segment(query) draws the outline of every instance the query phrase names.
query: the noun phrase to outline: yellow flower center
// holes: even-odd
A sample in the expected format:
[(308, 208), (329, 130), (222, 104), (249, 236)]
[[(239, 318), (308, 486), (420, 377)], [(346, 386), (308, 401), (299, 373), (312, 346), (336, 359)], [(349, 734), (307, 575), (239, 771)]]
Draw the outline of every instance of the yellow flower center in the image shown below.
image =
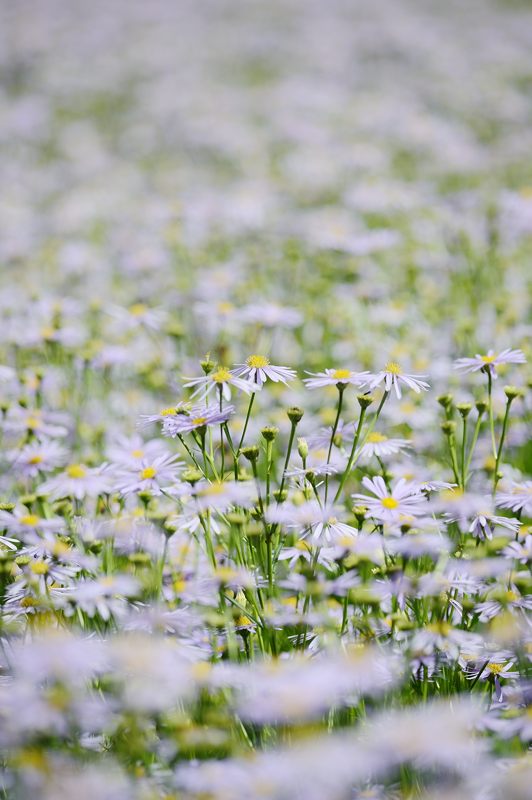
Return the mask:
[(36, 575), (46, 575), (49, 571), (49, 566), (46, 562), (39, 560), (32, 562), (30, 568), (32, 573)]
[(481, 357), (482, 362), (486, 364), (489, 364), (494, 362), (496, 357), (493, 355), (490, 356), (486, 355)]
[(137, 303), (129, 306), (129, 312), (132, 316), (136, 317), (140, 317), (147, 311), (147, 307), (141, 303)]
[(492, 673), (497, 675), (503, 672), (504, 666), (505, 665), (490, 662), (487, 666), (488, 668)]
[(230, 313), (234, 308), (233, 304), (229, 302), (225, 301), (222, 301), (217, 304), (217, 308), (220, 313)]
[(160, 416), (167, 416), (176, 414), (176, 410), (173, 406), (172, 408), (167, 408), (160, 410), (159, 415)]
[(43, 456), (39, 454), (36, 454), (28, 459), (28, 464), (32, 465), (36, 465), (42, 462), (43, 460)]
[(392, 361), (387, 363), (384, 369), (384, 371), (395, 375), (400, 375), (402, 374), (402, 370), (399, 364), (395, 362)]
[(40, 517), (36, 515), (32, 514), (28, 514), (20, 517), (19, 522), (24, 525), (30, 527), (35, 527), (40, 521)]
[(510, 590), (509, 589), (506, 593), (506, 601), (509, 602), (514, 602), (518, 601), (519, 597), (518, 596), (514, 591)]
[(351, 374), (350, 370), (344, 369), (336, 369), (333, 373), (333, 377), (338, 380), (344, 380), (349, 378)]
[(371, 443), (380, 443), (388, 440), (388, 436), (381, 434), (377, 432), (373, 432), (367, 437), (367, 441)]
[(41, 420), (37, 417), (33, 416), (29, 416), (26, 421), (26, 425), (27, 429), (32, 430), (41, 426)]
[(197, 417), (193, 419), (192, 418), (192, 423), (196, 426), (200, 426), (205, 424), (206, 422), (206, 417)]
[(26, 608), (33, 607), (36, 605), (35, 599), (29, 596), (22, 598), (21, 602), (20, 604), (22, 608)]
[(66, 472), (69, 477), (75, 479), (80, 479), (85, 477), (87, 473), (86, 468), (82, 465), (78, 464), (74, 464), (67, 467)]
[(225, 368), (220, 368), (211, 374), (211, 380), (217, 383), (222, 383), (230, 381), (232, 377), (231, 373)]
[(444, 636), (448, 636), (452, 630), (452, 626), (450, 624), (443, 621), (439, 621), (428, 625), (427, 630), (433, 633)]
[(381, 503), (384, 508), (390, 510), (395, 509), (398, 507), (399, 503), (396, 499), (390, 496), (382, 499), (381, 498)]
[(134, 458), (142, 458), (144, 455), (144, 451), (141, 449), (136, 449), (132, 451), (131, 454)]
[(258, 369), (266, 367), (270, 364), (269, 359), (261, 355), (254, 354), (249, 357), (246, 361), (247, 366), (254, 369)]
[(157, 470), (152, 466), (151, 467), (147, 467), (143, 469), (140, 473), (140, 479), (143, 480), (153, 479), (156, 475), (157, 474)]

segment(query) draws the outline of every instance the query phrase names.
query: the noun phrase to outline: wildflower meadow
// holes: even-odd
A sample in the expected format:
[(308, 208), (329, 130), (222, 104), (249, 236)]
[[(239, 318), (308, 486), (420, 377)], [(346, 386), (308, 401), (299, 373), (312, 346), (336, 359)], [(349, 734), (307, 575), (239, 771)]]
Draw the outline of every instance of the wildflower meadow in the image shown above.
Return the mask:
[(532, 470), (530, 367), (532, 231), (532, 4), (524, 0), (109, 0), (0, 0), (0, 800), (527, 800), (532, 782), (531, 644)]

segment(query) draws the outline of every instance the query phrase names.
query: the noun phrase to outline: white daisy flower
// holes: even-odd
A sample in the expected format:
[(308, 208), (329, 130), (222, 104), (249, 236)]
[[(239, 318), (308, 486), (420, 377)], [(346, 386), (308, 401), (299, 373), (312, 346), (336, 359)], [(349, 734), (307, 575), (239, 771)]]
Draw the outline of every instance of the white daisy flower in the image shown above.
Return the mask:
[(65, 523), (63, 519), (59, 517), (51, 518), (44, 518), (34, 513), (30, 513), (24, 506), (14, 508), (12, 512), (0, 511), (0, 529), (6, 530), (10, 534), (24, 541), (26, 540), (29, 534), (59, 533), (65, 528)]
[(253, 354), (247, 359), (245, 363), (236, 364), (236, 369), (232, 370), (233, 374), (240, 378), (244, 376), (251, 382), (256, 384), (260, 387), (268, 380), (275, 382), (281, 382), (287, 385), (287, 382), (296, 378), (296, 372), (288, 367), (271, 365), (269, 359), (259, 354)]
[(63, 465), (67, 458), (67, 451), (56, 442), (52, 440), (44, 439), (43, 440), (30, 442), (19, 450), (12, 450), (7, 453), (7, 459), (15, 471), (26, 478), (32, 478), (36, 476), (41, 472), (46, 472), (51, 471)]
[(369, 376), (368, 383), (369, 390), (372, 390), (384, 382), (384, 388), (389, 393), (393, 388), (398, 399), (402, 398), (401, 388), (401, 384), (403, 384), (417, 393), (422, 391), (427, 391), (430, 387), (428, 383), (422, 379), (426, 375), (407, 374), (403, 372), (399, 364), (395, 362), (388, 362), (382, 370), (375, 374)]
[(509, 509), (515, 513), (520, 512), (528, 516), (532, 516), (532, 481), (526, 481), (521, 483), (513, 482), (508, 491), (501, 491), (496, 494), (495, 503), (497, 507)]
[(362, 485), (376, 496), (373, 497), (359, 493), (351, 495), (356, 502), (366, 507), (370, 516), (380, 521), (393, 524), (398, 522), (403, 515), (416, 517), (425, 514), (427, 510), (426, 499), (412, 484), (403, 479), (397, 481), (390, 491), (380, 475), (370, 479), (366, 475), (362, 480)]
[(399, 438), (389, 438), (385, 435), (378, 432), (370, 433), (360, 451), (361, 456), (367, 460), (374, 456), (379, 457), (383, 457), (396, 454), (412, 447), (411, 443), (407, 440)]
[(117, 479), (116, 490), (124, 495), (146, 491), (157, 495), (161, 495), (161, 488), (176, 481), (180, 470), (183, 466), (183, 462), (179, 460), (177, 455), (165, 454), (152, 459), (142, 459), (140, 465), (134, 470), (124, 471)]
[(173, 437), (186, 434), (198, 429), (211, 425), (221, 424), (225, 423), (234, 412), (234, 406), (228, 405), (221, 411), (215, 406), (195, 406), (188, 412), (165, 417), (162, 431), (163, 435)]
[(483, 370), (489, 370), (493, 378), (497, 378), (496, 367), (500, 365), (513, 363), (518, 364), (527, 362), (523, 352), (518, 349), (507, 348), (496, 355), (493, 350), (489, 350), (486, 355), (477, 354), (473, 357), (458, 358), (454, 364), (454, 369), (468, 373)]
[(355, 536), (359, 533), (354, 527), (340, 521), (339, 517), (343, 513), (342, 509), (329, 505), (322, 506), (317, 500), (311, 500), (298, 506), (287, 504), (271, 507), (266, 514), (268, 521), (281, 524), (288, 528), (296, 528), (303, 539), (310, 535), (315, 542), (324, 539), (328, 542)]
[(154, 414), (147, 414), (140, 415), (138, 426), (141, 428), (147, 427), (151, 424), (159, 422), (164, 423), (167, 418), (174, 418), (181, 414), (186, 412), (189, 407), (187, 404), (179, 403), (178, 405), (161, 409), (160, 411)]
[(231, 386), (248, 394), (261, 388), (258, 384), (240, 378), (224, 367), (219, 367), (206, 375), (196, 378), (185, 378), (188, 382), (184, 384), (185, 388), (197, 387), (191, 395), (194, 399), (198, 394), (203, 402), (213, 391), (219, 392), (221, 390), (223, 398), (228, 402), (231, 398)]
[(337, 384), (350, 385), (361, 387), (366, 383), (370, 373), (366, 371), (362, 372), (355, 372), (348, 369), (341, 368), (337, 369), (329, 368), (321, 372), (315, 373), (307, 372), (311, 377), (303, 380), (308, 389), (322, 388), (328, 386), (336, 386)]
[(76, 463), (70, 465), (62, 472), (43, 483), (38, 490), (39, 495), (54, 500), (66, 497), (70, 497), (80, 500), (86, 497), (95, 497), (99, 495), (112, 492), (113, 488), (113, 482), (112, 477), (106, 467), (90, 468), (83, 464)]
[(165, 443), (158, 439), (154, 439), (145, 441), (137, 434), (129, 437), (123, 436), (118, 438), (109, 444), (106, 449), (106, 454), (110, 462), (119, 466), (125, 466), (133, 468), (140, 467), (141, 463), (143, 459), (153, 459), (159, 456), (169, 454)]
[[(327, 449), (329, 445), (333, 431), (333, 426), (320, 428), (315, 434), (306, 435), (307, 443), (311, 449)], [(343, 419), (339, 419), (333, 442), (337, 447), (341, 447), (347, 438), (351, 443), (356, 429), (356, 423), (352, 422), (346, 423)]]
[(513, 533), (517, 533), (521, 525), (520, 521), (515, 518), (509, 518), (495, 515), (488, 510), (479, 512), (474, 518), (469, 528), (470, 533), (481, 540), (492, 539), (494, 528), (497, 526), (505, 528)]

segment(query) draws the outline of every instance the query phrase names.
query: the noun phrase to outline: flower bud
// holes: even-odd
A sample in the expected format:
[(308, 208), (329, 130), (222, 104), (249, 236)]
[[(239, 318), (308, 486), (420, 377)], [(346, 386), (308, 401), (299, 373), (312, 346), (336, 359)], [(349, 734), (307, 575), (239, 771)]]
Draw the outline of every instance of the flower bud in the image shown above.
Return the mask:
[(278, 428), (274, 426), (266, 426), (261, 429), (261, 434), (265, 441), (269, 442), (274, 441), (277, 436), (279, 432)]
[(450, 436), (454, 434), (456, 427), (456, 422), (450, 420), (441, 423), (441, 428), (446, 436)]
[(256, 445), (252, 445), (241, 448), (240, 452), (245, 458), (251, 462), (255, 462), (259, 456), (259, 447)]
[(475, 404), (476, 409), (480, 417), (481, 416), (487, 411), (488, 405), (487, 401), (483, 400), (479, 401), (478, 400)]
[(511, 385), (506, 385), (508, 386), (504, 386), (504, 392), (509, 402), (510, 402), (516, 398), (523, 395), (523, 390), (515, 386)]
[(456, 407), (459, 413), (462, 417), (464, 419), (466, 419), (470, 412), (472, 408), (472, 407), (471, 403), (457, 403)]
[(210, 359), (210, 354), (207, 354), (205, 358), (201, 362), (200, 360), (200, 365), (206, 375), (210, 373), (215, 369), (216, 365), (217, 364)]
[(188, 468), (181, 473), (181, 478), (186, 482), (190, 483), (192, 486), (199, 481), (200, 481), (203, 476), (199, 470), (192, 468)]
[(290, 407), (287, 411), (287, 415), (289, 419), (293, 425), (297, 425), (304, 415), (304, 411), (298, 407)]
[(361, 409), (365, 409), (369, 407), (373, 403), (375, 398), (370, 394), (357, 394), (357, 400), (361, 408)]
[(298, 440), (298, 453), (300, 457), (304, 460), (308, 457), (309, 449), (308, 444), (306, 439), (301, 436)]
[(449, 394), (442, 394), (437, 399), (438, 403), (445, 409), (449, 409), (452, 405), (453, 401), (453, 395)]

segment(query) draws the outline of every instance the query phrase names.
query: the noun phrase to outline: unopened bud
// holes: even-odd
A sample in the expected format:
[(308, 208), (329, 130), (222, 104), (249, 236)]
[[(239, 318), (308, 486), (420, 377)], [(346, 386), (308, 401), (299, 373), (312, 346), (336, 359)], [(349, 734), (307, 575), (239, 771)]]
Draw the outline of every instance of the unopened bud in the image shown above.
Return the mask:
[(357, 394), (357, 400), (361, 408), (361, 409), (365, 409), (373, 403), (375, 399), (371, 394)]
[(462, 417), (464, 419), (466, 419), (470, 412), (472, 408), (472, 407), (471, 403), (460, 403), (455, 406)]
[(509, 402), (520, 396), (523, 394), (523, 390), (515, 386), (511, 385), (504, 386), (504, 392)]
[(293, 407), (287, 408), (287, 415), (289, 419), (293, 425), (297, 425), (304, 415), (304, 411), (298, 407)]
[(259, 447), (256, 445), (252, 445), (241, 448), (240, 452), (245, 458), (251, 462), (255, 462), (259, 456)]
[(454, 434), (456, 427), (456, 422), (452, 421), (453, 420), (449, 420), (441, 423), (441, 428), (446, 436), (450, 436)]
[(309, 449), (308, 444), (306, 439), (301, 436), (298, 440), (298, 453), (300, 457), (304, 460), (308, 457)]
[(449, 394), (442, 394), (444, 395), (440, 395), (437, 399), (438, 403), (446, 410), (451, 407), (451, 406), (453, 402), (453, 395)]
[(268, 442), (274, 441), (277, 436), (279, 432), (278, 428), (274, 426), (266, 426), (261, 429), (261, 434), (265, 441)]

